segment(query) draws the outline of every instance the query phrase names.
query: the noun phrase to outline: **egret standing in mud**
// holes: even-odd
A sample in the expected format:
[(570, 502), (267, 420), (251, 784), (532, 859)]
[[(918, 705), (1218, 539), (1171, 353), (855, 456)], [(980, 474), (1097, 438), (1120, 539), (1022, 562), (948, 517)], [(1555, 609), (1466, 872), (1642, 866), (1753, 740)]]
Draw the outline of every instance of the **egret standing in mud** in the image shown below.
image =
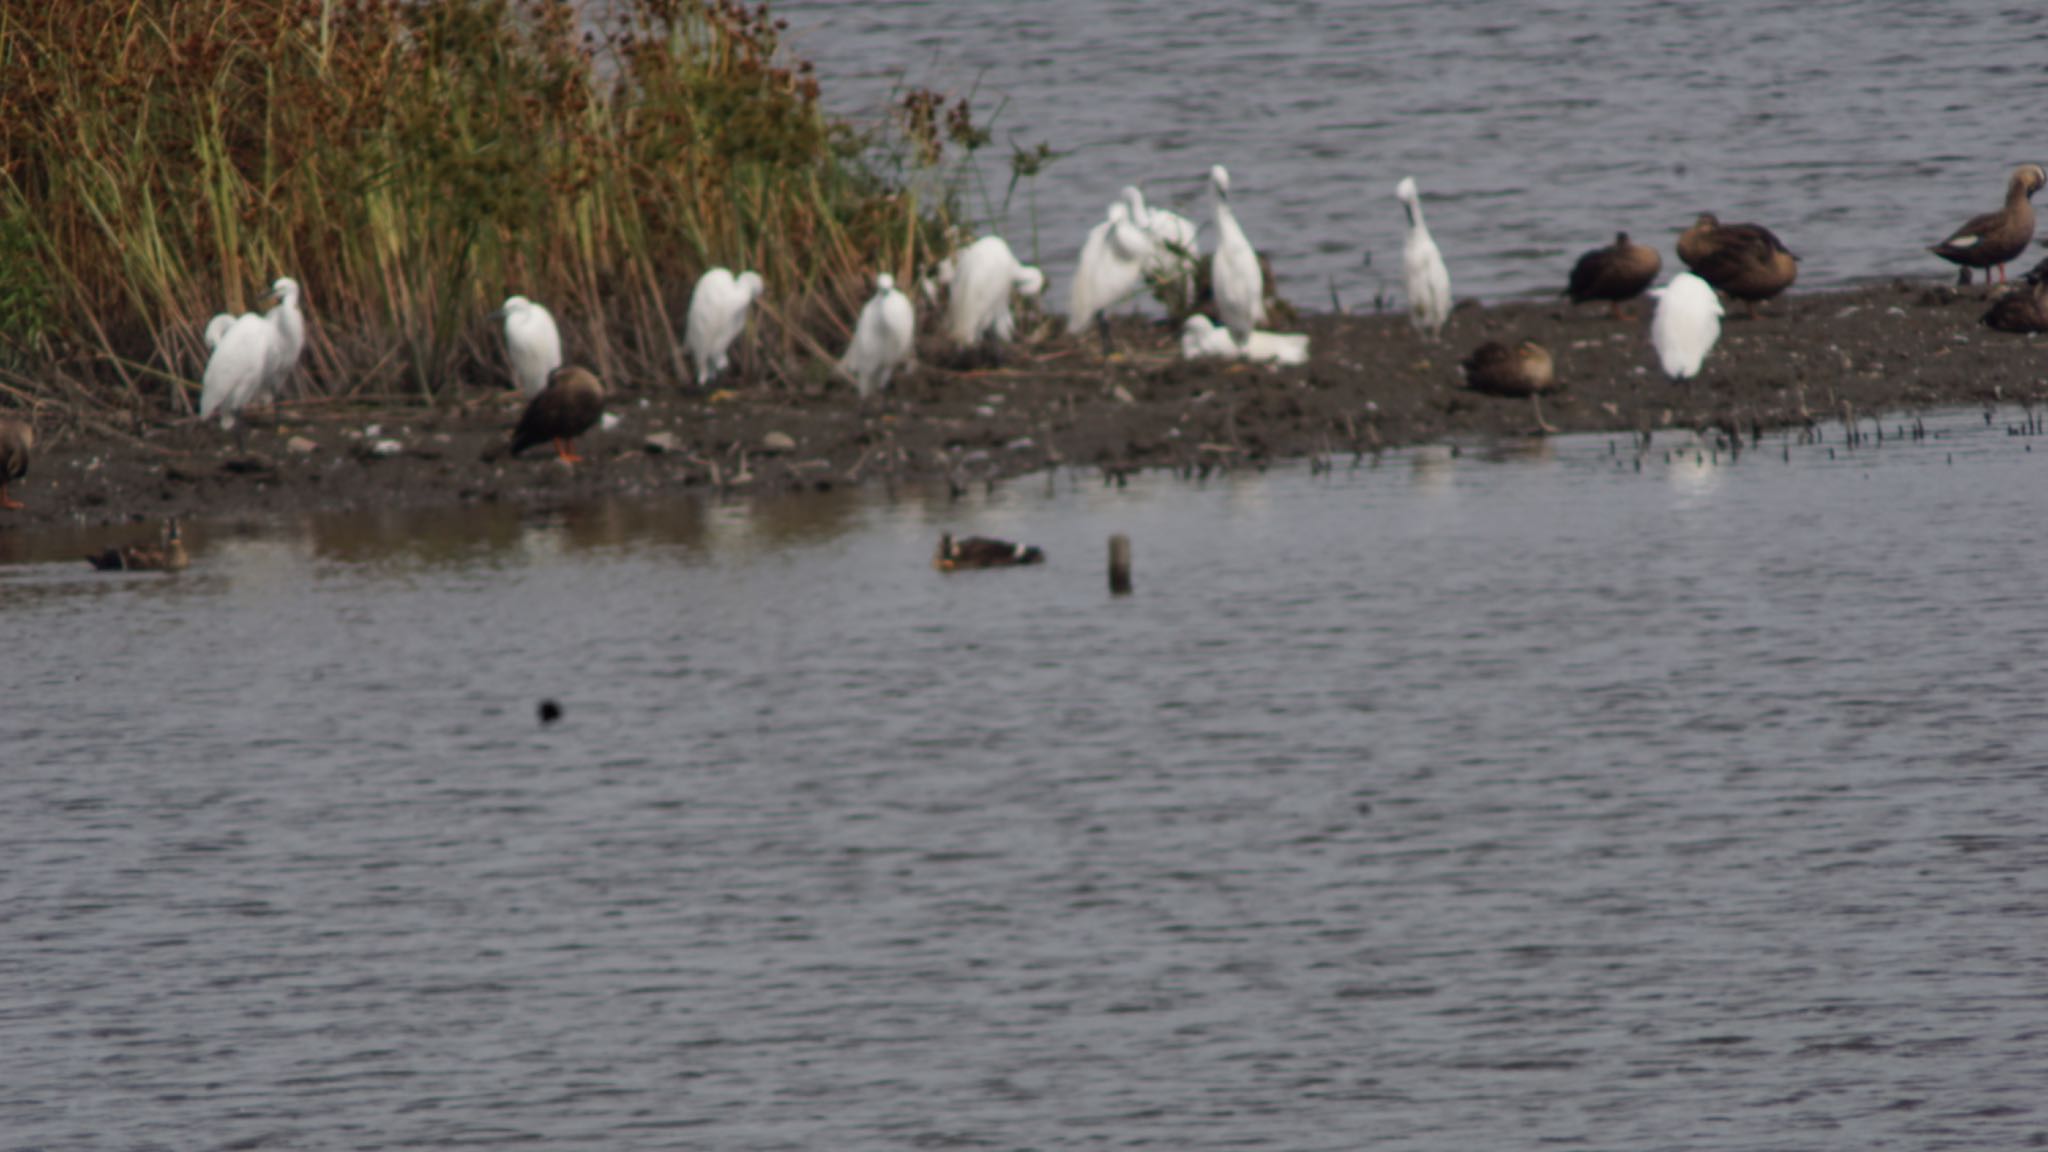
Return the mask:
[(1688, 272), (1679, 274), (1663, 287), (1652, 291), (1657, 303), (1651, 329), (1651, 339), (1665, 373), (1675, 381), (1697, 378), (1704, 360), (1718, 339), (1723, 309), (1712, 287), (1699, 277)]
[(855, 380), (860, 398), (865, 401), (887, 388), (893, 374), (909, 362), (914, 345), (915, 314), (908, 298), (896, 288), (891, 274), (883, 273), (876, 276), (876, 291), (860, 312), (851, 343), (840, 364), (841, 369)]
[(1137, 186), (1126, 186), (1120, 194), (1130, 218), (1150, 240), (1150, 251), (1141, 268), (1144, 277), (1154, 280), (1180, 280), (1185, 295), (1192, 297), (1194, 275), (1198, 260), (1198, 225), (1188, 218), (1172, 211), (1149, 207)]
[(1210, 179), (1218, 237), (1211, 269), (1211, 284), (1219, 318), (1241, 348), (1248, 343), (1256, 326), (1264, 320), (1264, 283), (1256, 252), (1239, 225), (1228, 202), (1229, 176), (1225, 167), (1218, 165), (1211, 168)]
[(503, 318), (507, 350), (515, 382), (522, 396), (530, 401), (546, 387), (550, 375), (564, 362), (559, 331), (551, 314), (545, 307), (519, 295), (513, 295), (495, 313)]
[(1002, 237), (988, 236), (974, 242), (954, 257), (945, 327), (950, 341), (964, 349), (972, 349), (988, 338), (999, 346), (1015, 337), (1012, 296), (1035, 297), (1044, 289), (1044, 277), (1040, 269), (1022, 264)]
[(1397, 186), (1397, 197), (1406, 211), (1408, 230), (1404, 245), (1404, 281), (1411, 324), (1431, 342), (1438, 340), (1452, 306), (1450, 278), (1440, 252), (1425, 223), (1416, 184), (1412, 177), (1404, 177)]
[(757, 273), (749, 271), (736, 276), (725, 267), (713, 267), (701, 276), (693, 290), (687, 318), (686, 338), (698, 387), (706, 387), (729, 367), (729, 349), (744, 330), (751, 307), (764, 290), (764, 283)]
[(1152, 257), (1153, 238), (1131, 217), (1129, 205), (1121, 199), (1110, 205), (1104, 220), (1095, 225), (1086, 236), (1070, 288), (1068, 330), (1077, 335), (1092, 323), (1098, 327), (1105, 356), (1112, 348), (1107, 312), (1143, 287), (1145, 266)]
[(263, 399), (273, 397), (296, 363), (304, 342), (304, 321), (298, 305), (300, 288), (291, 278), (281, 278), (272, 285), (272, 294), (279, 302), (266, 314), (245, 313), (221, 330), (218, 315), (206, 329), (214, 344), (203, 376), (200, 415), (203, 420), (219, 414), (224, 428), (232, 427), (237, 412)]

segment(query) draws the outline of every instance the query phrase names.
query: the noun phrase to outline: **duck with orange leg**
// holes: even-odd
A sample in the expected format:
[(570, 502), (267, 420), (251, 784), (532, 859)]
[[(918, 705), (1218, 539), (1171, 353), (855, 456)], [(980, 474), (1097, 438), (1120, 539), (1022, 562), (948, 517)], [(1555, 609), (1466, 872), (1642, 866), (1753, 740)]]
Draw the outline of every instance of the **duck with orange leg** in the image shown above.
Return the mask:
[(105, 571), (179, 571), (188, 567), (189, 559), (178, 521), (174, 519), (165, 525), (160, 546), (134, 545), (107, 549), (98, 553), (89, 554), (85, 558), (95, 569)]
[(2002, 283), (2006, 280), (2005, 264), (2019, 256), (2033, 239), (2036, 223), (2030, 197), (2048, 183), (2048, 170), (2037, 164), (2026, 164), (2015, 169), (2009, 177), (2004, 204), (2000, 210), (1975, 216), (1940, 243), (1929, 248), (1932, 253), (1959, 266), (1958, 286), (1968, 285), (1972, 268), (1985, 269), (1987, 286), (1994, 266)]
[(944, 572), (973, 569), (982, 569), (1040, 564), (1046, 558), (1039, 547), (1013, 543), (1003, 540), (979, 536), (957, 539), (950, 533), (943, 533), (933, 560), (934, 569)]
[(22, 510), (25, 505), (7, 495), (7, 486), (26, 478), (35, 442), (34, 425), (26, 420), (0, 419), (0, 510)]
[(582, 463), (583, 458), (574, 452), (573, 441), (599, 424), (603, 417), (606, 390), (599, 378), (587, 370), (573, 365), (557, 368), (549, 375), (547, 384), (527, 405), (509, 445), (509, 455), (515, 457), (528, 448), (552, 441), (560, 460), (568, 464)]

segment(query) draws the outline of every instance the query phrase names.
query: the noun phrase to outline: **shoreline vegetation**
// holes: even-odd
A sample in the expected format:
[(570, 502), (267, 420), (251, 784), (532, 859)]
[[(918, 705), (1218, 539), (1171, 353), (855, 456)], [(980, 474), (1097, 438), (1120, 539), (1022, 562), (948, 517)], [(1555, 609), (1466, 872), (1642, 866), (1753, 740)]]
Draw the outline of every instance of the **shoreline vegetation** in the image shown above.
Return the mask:
[[(769, 9), (716, 0), (632, 0), (591, 28), (562, 0), (152, 0), (0, 8), (0, 62), (12, 80), (0, 98), (0, 413), (34, 412), (41, 442), (11, 522), (142, 520), (455, 502), (551, 502), (702, 487), (724, 492), (802, 491), (882, 479), (970, 488), (1046, 468), (1172, 469), (1189, 477), (1295, 457), (1325, 462), (1433, 440), (1520, 440), (1536, 429), (1529, 404), (1464, 392), (1456, 364), (1484, 340), (1535, 340), (1551, 350), (1563, 389), (1541, 408), (1559, 432), (1615, 432), (1626, 443), (1687, 431), (1754, 450), (1768, 433), (1834, 438), (1883, 416), (1888, 437), (1934, 406), (2038, 404), (2048, 390), (2043, 344), (1979, 326), (1986, 298), (1926, 281), (1816, 292), (1774, 299), (1760, 319), (1730, 318), (1701, 380), (1674, 386), (1661, 375), (1646, 335), (1648, 300), (1626, 321), (1558, 299), (1459, 304), (1438, 344), (1422, 341), (1399, 312), (1308, 314), (1284, 326), (1310, 336), (1310, 362), (1286, 369), (1182, 358), (1173, 326), (1124, 315), (1114, 356), (1027, 304), (1016, 344), (1001, 363), (946, 351), (932, 309), (923, 306), (916, 369), (877, 403), (860, 404), (832, 366), (878, 270), (913, 286), (961, 234), (958, 201), (989, 138), (967, 100), (918, 89), (898, 94), (889, 124), (865, 131), (826, 115), (810, 65), (788, 57)], [(570, 359), (604, 376), (616, 425), (589, 436), (586, 465), (490, 459), (517, 416), (493, 309), (512, 293), (546, 302), (562, 325)], [(209, 315), (246, 309), (277, 274), (305, 284), (308, 348), (284, 401), (245, 420), (246, 444), (193, 420)], [(768, 285), (734, 357), (740, 371), (708, 394), (691, 385), (681, 323), (698, 273), (716, 264), (759, 271)], [(1054, 155), (1045, 146), (1013, 156), (1014, 178), (1031, 179)]]

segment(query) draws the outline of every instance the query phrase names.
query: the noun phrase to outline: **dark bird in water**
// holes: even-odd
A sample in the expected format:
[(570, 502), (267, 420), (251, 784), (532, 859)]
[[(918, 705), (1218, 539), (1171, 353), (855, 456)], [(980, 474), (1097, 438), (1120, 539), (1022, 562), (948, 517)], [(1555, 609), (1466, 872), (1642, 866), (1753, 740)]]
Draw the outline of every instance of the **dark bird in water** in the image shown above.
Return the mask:
[(971, 537), (957, 540), (949, 533), (943, 533), (932, 564), (939, 571), (1004, 567), (1042, 563), (1045, 559), (1043, 551), (1035, 546), (1016, 544), (995, 538)]
[(136, 545), (120, 548), (110, 548), (102, 552), (86, 556), (86, 560), (97, 570), (160, 571), (179, 571), (187, 567), (189, 560), (178, 522), (172, 519), (164, 526), (161, 547)]
[(527, 405), (509, 445), (509, 454), (516, 457), (527, 448), (553, 441), (561, 461), (578, 464), (583, 459), (573, 452), (573, 440), (598, 424), (603, 414), (606, 388), (596, 375), (580, 367), (564, 366), (552, 370), (545, 386)]
[(2024, 334), (2048, 333), (2048, 260), (2043, 260), (2024, 276), (2021, 284), (1994, 302), (1981, 319), (1981, 323), (1996, 330)]
[(2033, 238), (2036, 222), (2030, 197), (2048, 183), (2048, 170), (2037, 164), (2026, 164), (2015, 169), (2009, 177), (2004, 204), (2000, 210), (1973, 217), (1955, 232), (1938, 244), (1929, 248), (1932, 253), (1959, 266), (1958, 285), (1968, 285), (1971, 268), (1987, 269), (1987, 284), (1990, 268), (1997, 267), (2001, 282), (2006, 279), (2005, 264), (2021, 254)]
[(539, 704), (537, 710), (539, 720), (542, 725), (553, 724), (562, 718), (563, 710), (560, 704), (552, 699), (544, 699)]
[(11, 419), (0, 419), (0, 509), (19, 510), (26, 506), (7, 496), (7, 486), (24, 478), (28, 471), (36, 438), (33, 425), (26, 421)]
[(1757, 224), (1722, 225), (1713, 214), (1701, 214), (1693, 225), (1682, 234), (1676, 246), (1679, 257), (1697, 275), (1713, 287), (1745, 303), (1752, 319), (1757, 315), (1757, 303), (1780, 294), (1796, 280), (1799, 261), (1769, 229)]
[(1661, 258), (1654, 248), (1632, 242), (1626, 232), (1618, 232), (1612, 245), (1583, 253), (1574, 266), (1565, 292), (1574, 304), (1595, 301), (1609, 301), (1611, 315), (1618, 320), (1625, 317), (1620, 303), (1638, 297), (1649, 287), (1661, 270)]
[(1480, 394), (1516, 398), (1527, 397), (1532, 400), (1538, 433), (1546, 434), (1556, 431), (1543, 420), (1540, 403), (1541, 395), (1555, 390), (1554, 366), (1550, 352), (1535, 341), (1523, 340), (1511, 348), (1497, 341), (1489, 341), (1480, 345), (1460, 365), (1466, 389)]

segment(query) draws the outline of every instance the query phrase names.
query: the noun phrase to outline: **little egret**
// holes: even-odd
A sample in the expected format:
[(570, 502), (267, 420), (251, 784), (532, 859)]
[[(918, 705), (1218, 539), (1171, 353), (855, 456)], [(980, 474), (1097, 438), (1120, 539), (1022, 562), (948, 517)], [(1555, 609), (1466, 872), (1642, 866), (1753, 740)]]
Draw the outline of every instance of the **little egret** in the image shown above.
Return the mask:
[(200, 415), (203, 420), (219, 413), (223, 429), (233, 426), (237, 412), (263, 399), (272, 397), (295, 365), (304, 340), (303, 318), (298, 307), (300, 288), (290, 277), (275, 281), (271, 293), (279, 302), (266, 314), (249, 313), (236, 318), (222, 330), (220, 316), (215, 317), (206, 330), (214, 345), (203, 376)]
[(1239, 225), (1228, 201), (1229, 177), (1225, 167), (1213, 166), (1210, 175), (1217, 229), (1217, 247), (1212, 259), (1211, 284), (1219, 318), (1240, 346), (1248, 342), (1256, 325), (1264, 320), (1264, 284), (1256, 252)]
[(892, 374), (908, 363), (913, 349), (915, 332), (915, 314), (908, 298), (896, 288), (891, 274), (883, 273), (876, 276), (876, 291), (860, 312), (851, 343), (840, 365), (843, 371), (854, 378), (860, 397), (864, 402), (888, 387)]
[(503, 317), (507, 351), (515, 382), (521, 394), (529, 401), (538, 396), (548, 384), (549, 376), (563, 364), (562, 344), (558, 329), (550, 311), (520, 294), (507, 298), (496, 314)]
[(1433, 343), (1439, 338), (1453, 306), (1448, 270), (1424, 220), (1417, 185), (1412, 177), (1404, 177), (1397, 186), (1397, 197), (1406, 211), (1408, 226), (1403, 252), (1404, 280), (1411, 325)]
[(949, 301), (945, 319), (946, 334), (953, 343), (964, 348), (973, 348), (985, 338), (992, 338), (998, 345), (1013, 339), (1015, 325), (1011, 307), (1013, 294), (1034, 298), (1044, 289), (1044, 276), (1037, 268), (1021, 264), (1003, 238), (989, 235), (966, 247), (952, 260)]
[(1187, 317), (1180, 336), (1183, 359), (1219, 358), (1224, 359), (1243, 359), (1250, 362), (1289, 365), (1305, 364), (1309, 358), (1309, 337), (1304, 334), (1287, 334), (1255, 330), (1241, 347), (1226, 329), (1216, 327), (1206, 315), (1198, 313)]
[(1112, 350), (1107, 312), (1144, 287), (1144, 266), (1152, 259), (1153, 239), (1130, 215), (1130, 206), (1121, 199), (1110, 204), (1105, 219), (1092, 228), (1085, 239), (1070, 288), (1068, 331), (1077, 335), (1091, 324), (1098, 326), (1105, 356)]
[(1651, 327), (1651, 339), (1665, 373), (1676, 382), (1697, 377), (1705, 358), (1718, 339), (1723, 309), (1713, 290), (1704, 279), (1688, 272), (1678, 274), (1664, 286), (1651, 292), (1658, 299)]
[(736, 276), (726, 267), (713, 267), (700, 277), (693, 291), (688, 311), (686, 336), (698, 387), (706, 387), (729, 367), (729, 349), (745, 329), (750, 308), (764, 290), (762, 278), (752, 270)]

